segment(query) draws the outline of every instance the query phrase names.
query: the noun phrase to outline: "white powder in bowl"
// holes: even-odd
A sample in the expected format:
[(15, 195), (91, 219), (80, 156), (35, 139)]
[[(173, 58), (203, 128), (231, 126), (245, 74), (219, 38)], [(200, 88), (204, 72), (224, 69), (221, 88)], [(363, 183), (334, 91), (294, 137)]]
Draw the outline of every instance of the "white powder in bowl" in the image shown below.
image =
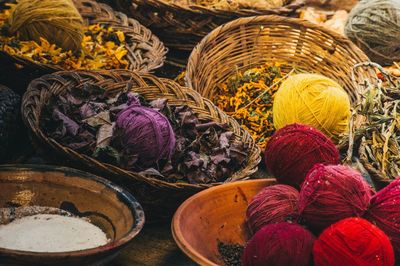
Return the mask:
[(107, 244), (108, 240), (106, 234), (98, 227), (83, 219), (79, 218), (53, 214), (38, 214), (17, 219), (5, 225), (0, 225), (0, 247), (15, 250), (39, 252), (61, 252), (74, 251), (88, 249), (100, 246)]

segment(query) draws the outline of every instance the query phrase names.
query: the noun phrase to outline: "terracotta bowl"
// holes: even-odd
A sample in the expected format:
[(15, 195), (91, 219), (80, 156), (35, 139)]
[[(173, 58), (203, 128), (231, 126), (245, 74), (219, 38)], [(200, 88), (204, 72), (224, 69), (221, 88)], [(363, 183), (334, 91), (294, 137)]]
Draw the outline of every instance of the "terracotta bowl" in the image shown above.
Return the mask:
[[(115, 257), (121, 249), (129, 243), (140, 231), (144, 224), (144, 213), (140, 205), (135, 198), (123, 189), (102, 178), (80, 171), (63, 167), (6, 165), (0, 167), (0, 208), (9, 208), (29, 206), (42, 206), (59, 208), (81, 217), (88, 217), (92, 223), (101, 228), (111, 240), (108, 244), (95, 248), (78, 251), (50, 253), (20, 251), (0, 248), (0, 265), (55, 265), (59, 266), (70, 265), (78, 266), (87, 265), (101, 265), (105, 264)], [(5, 223), (7, 218), (0, 215), (0, 224)]]
[(261, 179), (257, 180), (241, 181), (222, 185), (205, 190), (187, 199), (179, 208), (175, 214), (172, 223), (172, 230), (173, 236), (177, 244), (184, 253), (194, 261), (200, 265), (225, 265), (218, 251), (218, 243), (221, 242), (235, 244), (245, 244), (249, 237), (249, 232), (245, 220), (245, 214), (248, 203), (262, 188), (276, 183), (275, 179)]

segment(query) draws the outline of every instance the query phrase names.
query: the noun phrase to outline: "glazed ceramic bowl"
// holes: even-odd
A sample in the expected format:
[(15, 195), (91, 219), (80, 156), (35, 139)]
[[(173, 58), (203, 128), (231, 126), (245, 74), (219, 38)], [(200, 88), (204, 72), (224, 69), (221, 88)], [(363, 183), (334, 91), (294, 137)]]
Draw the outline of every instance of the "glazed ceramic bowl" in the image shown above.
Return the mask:
[[(29, 206), (42, 206), (59, 208), (80, 217), (87, 217), (95, 225), (102, 229), (110, 240), (108, 244), (95, 248), (78, 251), (50, 253), (20, 251), (0, 248), (0, 265), (55, 265), (59, 266), (70, 265), (78, 266), (89, 265), (103, 265), (113, 259), (123, 247), (127, 245), (140, 231), (144, 224), (144, 213), (140, 205), (135, 198), (123, 189), (102, 178), (80, 171), (69, 168), (48, 166), (34, 166), (6, 165), (0, 167), (0, 208), (11, 208)], [(5, 222), (4, 217), (0, 217), (0, 224)]]
[(241, 181), (217, 186), (203, 191), (186, 200), (175, 213), (172, 223), (172, 230), (173, 236), (177, 244), (184, 253), (194, 261), (200, 265), (224, 265), (223, 261), (218, 252), (218, 242), (233, 244), (245, 244), (250, 235), (245, 220), (245, 214), (247, 206), (251, 199), (263, 188), (276, 183), (275, 179), (261, 179), (259, 180)]

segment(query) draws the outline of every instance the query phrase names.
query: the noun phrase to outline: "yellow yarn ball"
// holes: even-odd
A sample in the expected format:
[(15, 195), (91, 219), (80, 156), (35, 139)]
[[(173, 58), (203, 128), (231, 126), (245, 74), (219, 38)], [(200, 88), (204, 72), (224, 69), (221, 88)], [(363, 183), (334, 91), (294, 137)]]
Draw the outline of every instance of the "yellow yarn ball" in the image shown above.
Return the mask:
[(40, 38), (44, 38), (49, 42), (58, 46), (66, 50), (71, 50), (76, 52), (81, 49), (81, 43), (84, 35), (83, 30), (84, 23), (80, 14), (71, 0), (19, 0), (13, 12), (10, 17), (8, 22), (10, 26), (10, 32), (15, 35), (17, 32), (21, 40), (32, 40), (40, 43)]
[(281, 85), (275, 96), (273, 107), (273, 120), (274, 126), (277, 130), (289, 124), (298, 123), (308, 125), (317, 128), (332, 139), (337, 140), (339, 135), (347, 131), (349, 127), (350, 111), (350, 100), (345, 90), (336, 82), (324, 76), (316, 74), (299, 74), (288, 77)]

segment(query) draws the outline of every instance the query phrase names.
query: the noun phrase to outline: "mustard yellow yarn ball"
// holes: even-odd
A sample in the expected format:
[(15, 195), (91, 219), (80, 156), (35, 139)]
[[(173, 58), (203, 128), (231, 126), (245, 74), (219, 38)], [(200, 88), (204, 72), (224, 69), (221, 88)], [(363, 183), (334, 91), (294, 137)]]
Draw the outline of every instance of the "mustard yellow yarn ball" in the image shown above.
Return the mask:
[(308, 125), (318, 129), (333, 140), (337, 140), (339, 135), (347, 131), (349, 127), (350, 111), (350, 100), (345, 90), (337, 83), (331, 79), (321, 75), (315, 74), (296, 74), (285, 80), (281, 85), (275, 96), (273, 107), (273, 121), (274, 125), (277, 130), (289, 124), (298, 123)]
[(10, 31), (13, 34), (17, 34), (21, 40), (31, 41), (32, 40), (40, 43), (40, 38), (43, 38), (52, 44), (55, 44), (65, 50), (71, 50), (77, 53), (81, 48), (81, 44), (84, 34), (83, 30), (84, 24), (83, 20), (79, 12), (75, 6), (72, 0), (19, 0), (9, 19)]

